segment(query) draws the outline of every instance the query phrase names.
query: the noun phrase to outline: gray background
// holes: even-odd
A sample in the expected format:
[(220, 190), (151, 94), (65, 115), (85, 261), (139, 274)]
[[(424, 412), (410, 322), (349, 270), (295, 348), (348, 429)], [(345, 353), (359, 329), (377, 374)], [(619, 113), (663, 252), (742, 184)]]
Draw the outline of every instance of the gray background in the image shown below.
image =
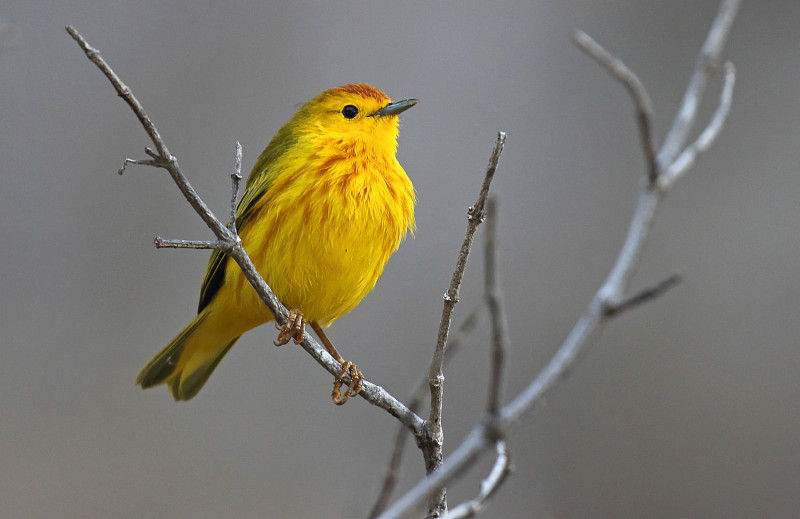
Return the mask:
[[(417, 232), (394, 256), (375, 290), (360, 307), (330, 328), (333, 341), (375, 381), (402, 398), (429, 365), (445, 288), (497, 129), (510, 135), (495, 184), (500, 200), (501, 276), (508, 301), (511, 339), (506, 395), (516, 394), (548, 359), (602, 281), (622, 241), (644, 166), (627, 93), (569, 42), (570, 30), (581, 27), (639, 72), (655, 102), (657, 136), (664, 136), (717, 5), (716, 0), (640, 1), (299, 2), (55, 1), (0, 4), (0, 501), (2, 518), (364, 517), (378, 489), (396, 421), (360, 400), (337, 408), (329, 402), (331, 378), (297, 347), (273, 348), (271, 324), (248, 334), (230, 353), (195, 401), (178, 405), (161, 389), (142, 392), (132, 383), (141, 366), (191, 319), (208, 253), (154, 250), (153, 236), (205, 239), (210, 235), (163, 172), (136, 167), (117, 177), (124, 156), (140, 158), (147, 141), (135, 118), (62, 29), (72, 23), (101, 51), (144, 104), (194, 184), (214, 210), (226, 214), (235, 139), (242, 141), (247, 171), (272, 135), (302, 103), (326, 88), (359, 80), (378, 86), (395, 99), (418, 97), (422, 103), (402, 116), (399, 158), (417, 187)], [(516, 427), (509, 443), (517, 468), (485, 517), (787, 518), (800, 516), (800, 413), (799, 276), (800, 208), (798, 117), (800, 2), (752, 1), (744, 3), (724, 55), (739, 67), (733, 114), (716, 145), (666, 199), (635, 283), (639, 287), (679, 268), (686, 281), (665, 298), (616, 320), (543, 408)], [(481, 329), (447, 371), (445, 429), (451, 450), (482, 411), (486, 384), (487, 332)], [(478, 253), (469, 265), (456, 325), (481, 297), (481, 259)], [(472, 476), (450, 490), (452, 504), (473, 495), (489, 461), (485, 459)], [(422, 472), (420, 455), (409, 453), (401, 482), (406, 489)], [(716, 104), (720, 81), (711, 83), (701, 125)]]

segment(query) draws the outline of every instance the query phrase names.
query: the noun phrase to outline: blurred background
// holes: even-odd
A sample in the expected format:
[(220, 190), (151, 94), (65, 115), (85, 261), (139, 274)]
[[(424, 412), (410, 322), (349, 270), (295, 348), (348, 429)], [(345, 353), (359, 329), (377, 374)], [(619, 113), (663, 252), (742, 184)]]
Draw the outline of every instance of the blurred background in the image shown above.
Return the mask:
[[(211, 236), (163, 171), (130, 167), (122, 178), (115, 173), (125, 157), (141, 158), (148, 141), (135, 117), (62, 28), (71, 23), (97, 48), (139, 97), (197, 190), (218, 214), (227, 215), (234, 142), (242, 141), (247, 172), (275, 131), (306, 101), (324, 89), (359, 80), (378, 86), (395, 99), (417, 97), (422, 103), (402, 116), (398, 157), (417, 187), (417, 233), (402, 245), (367, 301), (328, 332), (346, 358), (356, 361), (369, 379), (403, 398), (428, 368), (443, 298), (464, 232), (466, 208), (474, 202), (497, 130), (509, 132), (494, 187), (499, 199), (500, 274), (508, 307), (511, 341), (505, 390), (508, 399), (522, 389), (551, 356), (602, 282), (622, 243), (644, 167), (627, 92), (569, 42), (573, 28), (587, 32), (639, 73), (654, 100), (656, 136), (661, 140), (669, 127), (718, 2), (712, 1), (641, 2), (636, 0), (409, 2), (217, 2), (64, 0), (56, 3), (12, 1), (0, 4), (0, 516), (8, 519), (46, 517), (233, 518), (364, 517), (376, 498), (396, 427), (395, 419), (358, 399), (338, 408), (330, 403), (331, 378), (299, 347), (274, 348), (272, 324), (245, 335), (194, 401), (176, 405), (163, 387), (143, 392), (133, 385), (139, 369), (193, 317), (208, 252), (154, 249), (154, 236), (204, 240)], [(490, 505), (485, 517), (795, 518), (800, 514), (800, 263), (800, 148), (797, 144), (800, 2), (744, 2), (724, 54), (739, 69), (732, 115), (719, 140), (665, 200), (634, 286), (643, 286), (677, 269), (686, 280), (662, 298), (614, 321), (543, 407), (515, 427), (508, 443), (517, 469)], [(484, 325), (447, 369), (444, 424), (448, 452), (457, 445), (484, 409), (489, 335)], [(455, 315), (455, 326), (482, 298), (481, 230)], [(449, 492), (451, 505), (473, 496), (492, 461), (488, 457)], [(405, 490), (423, 474), (421, 456), (411, 447), (404, 464), (400, 487)], [(699, 122), (701, 129), (718, 100), (719, 77), (711, 82)]]

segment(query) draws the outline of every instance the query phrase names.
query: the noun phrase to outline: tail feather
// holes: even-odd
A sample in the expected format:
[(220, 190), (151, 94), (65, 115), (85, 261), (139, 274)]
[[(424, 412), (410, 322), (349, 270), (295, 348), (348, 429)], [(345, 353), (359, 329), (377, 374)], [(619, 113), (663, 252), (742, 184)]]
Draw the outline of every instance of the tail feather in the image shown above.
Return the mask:
[(184, 401), (189, 400), (195, 396), (199, 392), (224, 356), (237, 341), (239, 337), (236, 337), (216, 353), (217, 354), (199, 365), (190, 369), (184, 368), (180, 376), (177, 376), (172, 379), (169, 386), (169, 390), (171, 394), (176, 401)]
[(176, 401), (189, 400), (199, 392), (223, 357), (240, 337), (220, 336), (219, 327), (209, 326), (208, 312), (201, 312), (190, 324), (145, 366), (136, 379), (136, 383), (144, 389), (167, 383), (170, 392)]

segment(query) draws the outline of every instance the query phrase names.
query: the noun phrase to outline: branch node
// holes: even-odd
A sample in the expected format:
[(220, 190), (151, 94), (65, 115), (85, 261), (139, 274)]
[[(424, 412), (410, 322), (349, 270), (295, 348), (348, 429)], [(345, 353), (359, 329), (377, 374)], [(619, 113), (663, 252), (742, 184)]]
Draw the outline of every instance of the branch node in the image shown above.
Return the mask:
[(456, 289), (452, 291), (449, 290), (443, 294), (443, 300), (446, 302), (454, 303), (454, 304), (459, 302), (460, 300)]
[(483, 223), (486, 218), (486, 211), (477, 211), (474, 205), (467, 208), (467, 220), (469, 221), (478, 220), (479, 223)]
[(660, 296), (678, 284), (683, 279), (679, 272), (674, 272), (662, 280), (646, 287), (628, 296), (612, 299), (601, 300), (601, 310), (603, 315), (610, 317), (640, 305)]

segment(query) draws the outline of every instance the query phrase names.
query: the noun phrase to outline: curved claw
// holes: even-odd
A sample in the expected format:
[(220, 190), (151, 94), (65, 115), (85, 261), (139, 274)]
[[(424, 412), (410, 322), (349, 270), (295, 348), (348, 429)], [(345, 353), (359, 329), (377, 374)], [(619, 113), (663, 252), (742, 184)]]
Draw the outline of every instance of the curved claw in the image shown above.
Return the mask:
[[(349, 361), (342, 362), (342, 371), (334, 384), (332, 395), (333, 402), (337, 405), (342, 405), (352, 397), (357, 395), (362, 391), (364, 377), (361, 371), (356, 365)], [(351, 380), (344, 393), (341, 393), (341, 388), (344, 382), (343, 380), (346, 375), (349, 375)]]
[(275, 346), (281, 346), (286, 344), (293, 339), (295, 344), (299, 344), (303, 341), (303, 337), (305, 333), (305, 321), (301, 312), (295, 309), (291, 309), (288, 317), (284, 324), (279, 327), (276, 322), (276, 326), (280, 330), (277, 339), (273, 342)]

